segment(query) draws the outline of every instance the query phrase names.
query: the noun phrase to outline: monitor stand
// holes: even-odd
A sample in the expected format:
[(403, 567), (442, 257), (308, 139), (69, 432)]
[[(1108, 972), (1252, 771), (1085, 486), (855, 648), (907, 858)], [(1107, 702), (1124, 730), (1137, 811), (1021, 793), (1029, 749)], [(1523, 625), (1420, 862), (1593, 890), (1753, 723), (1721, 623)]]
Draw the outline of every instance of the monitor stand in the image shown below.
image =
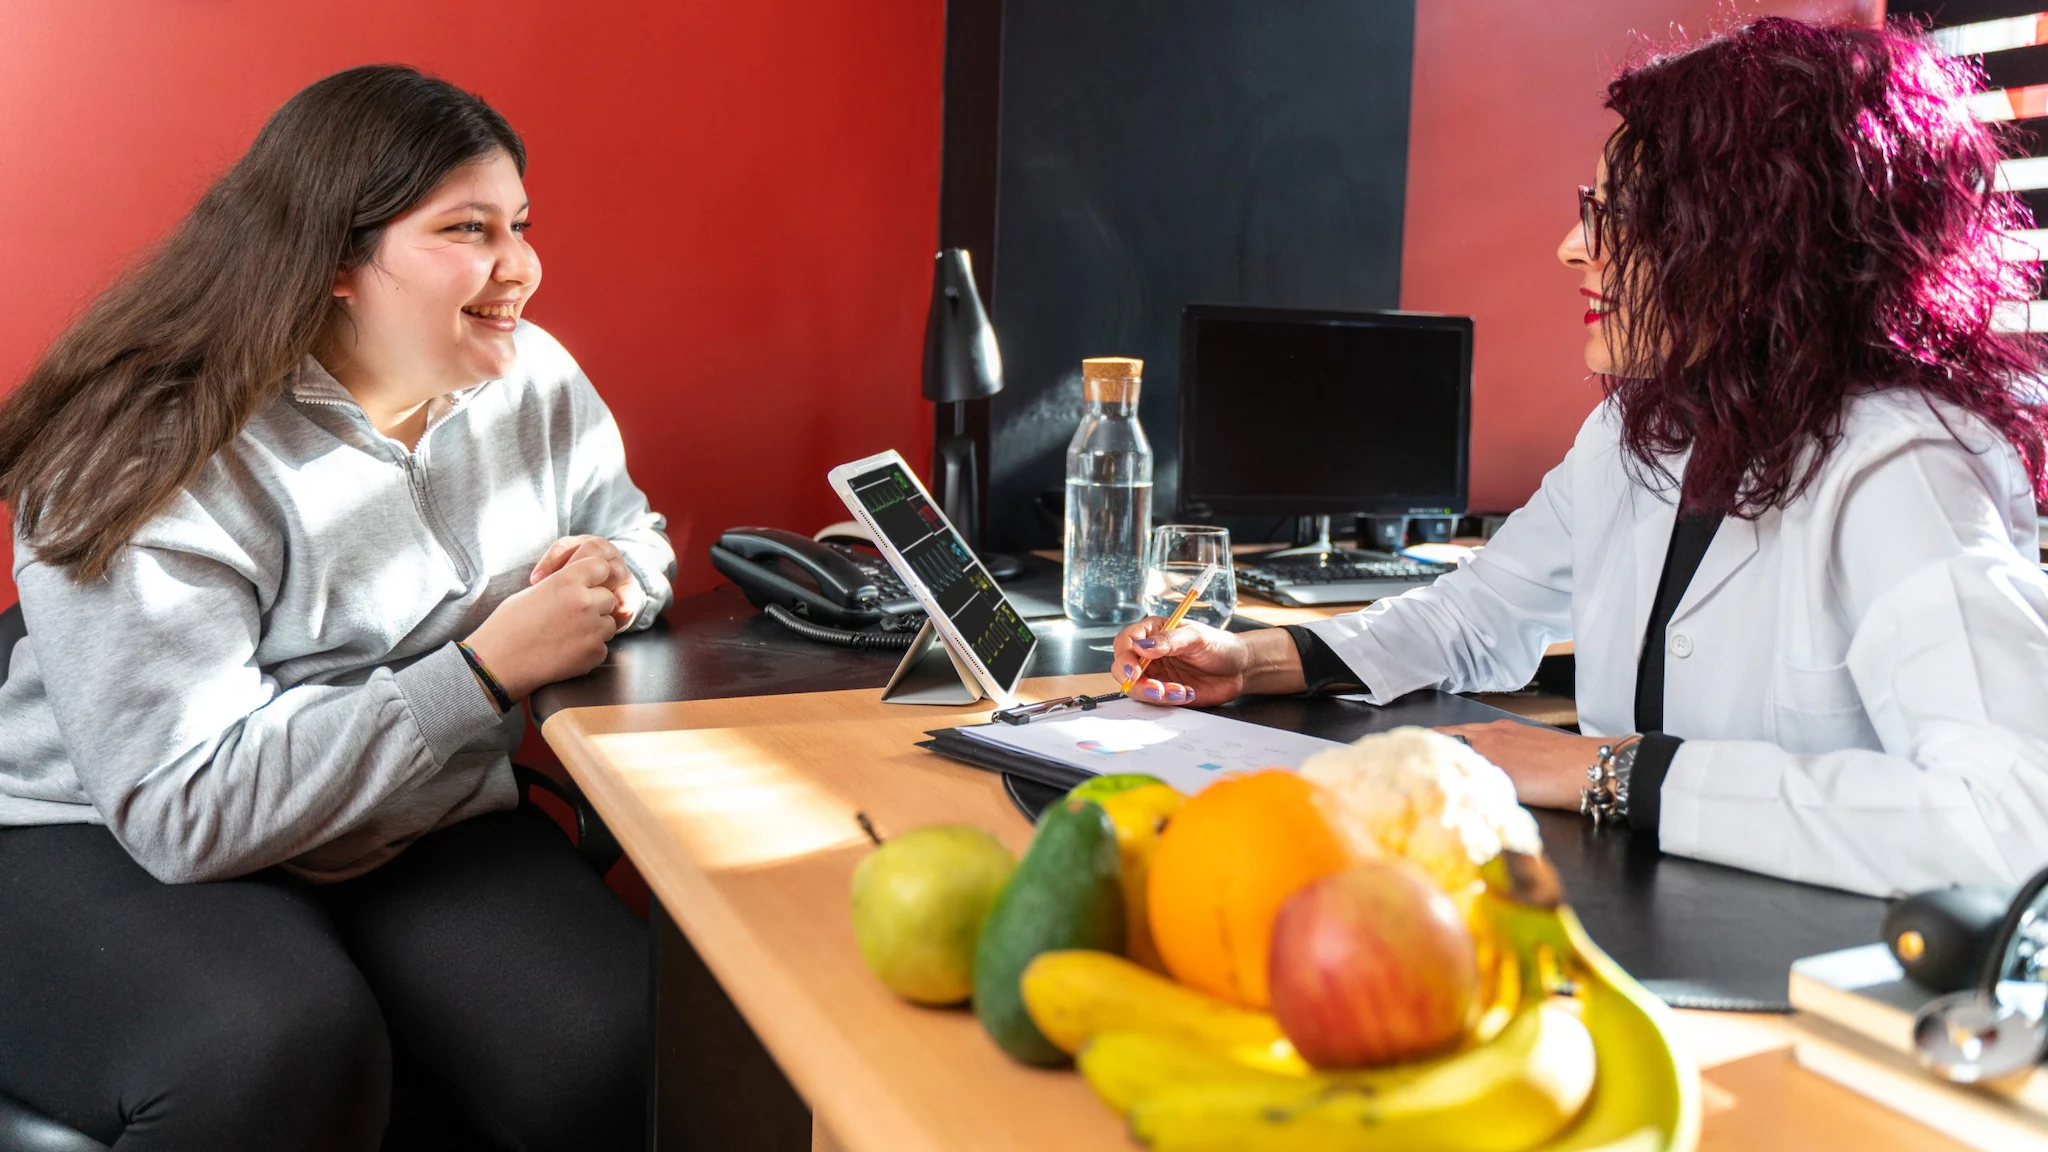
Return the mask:
[[(1298, 518), (1297, 523), (1296, 543), (1287, 549), (1261, 554), (1257, 560), (1311, 556), (1321, 557), (1325, 562), (1344, 562), (1386, 560), (1395, 558), (1388, 553), (1337, 548), (1331, 536), (1331, 515), (1318, 515)], [(1313, 539), (1307, 539), (1307, 532), (1299, 528), (1306, 521), (1316, 534)]]

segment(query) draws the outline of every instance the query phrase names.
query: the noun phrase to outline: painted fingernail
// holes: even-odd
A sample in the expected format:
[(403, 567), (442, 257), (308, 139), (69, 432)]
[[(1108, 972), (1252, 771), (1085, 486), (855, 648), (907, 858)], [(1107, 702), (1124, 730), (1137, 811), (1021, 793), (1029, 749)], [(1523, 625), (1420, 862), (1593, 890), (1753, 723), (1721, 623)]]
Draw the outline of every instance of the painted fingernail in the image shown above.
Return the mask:
[(1187, 689), (1180, 686), (1172, 686), (1166, 689), (1166, 699), (1172, 702), (1182, 702), (1191, 697), (1191, 692)]
[(1151, 638), (1139, 638), (1134, 641), (1135, 645), (1140, 648), (1149, 650), (1158, 646), (1158, 641)]
[(1147, 699), (1158, 700), (1162, 698), (1161, 691), (1157, 686), (1147, 686), (1141, 690), (1141, 695)]
[(1137, 671), (1135, 665), (1127, 663), (1122, 666), (1123, 675), (1127, 678), (1135, 677)]

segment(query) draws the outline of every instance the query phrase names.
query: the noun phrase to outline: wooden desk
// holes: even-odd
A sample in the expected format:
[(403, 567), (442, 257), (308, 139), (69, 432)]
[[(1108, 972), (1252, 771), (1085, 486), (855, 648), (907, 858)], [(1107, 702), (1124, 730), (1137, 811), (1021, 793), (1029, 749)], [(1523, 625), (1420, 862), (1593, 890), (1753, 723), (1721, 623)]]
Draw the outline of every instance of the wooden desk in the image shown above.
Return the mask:
[[(1120, 1124), (1076, 1076), (1015, 1066), (993, 1046), (969, 1012), (919, 1009), (894, 999), (861, 965), (853, 939), (849, 905), (851, 871), (868, 849), (853, 814), (865, 811), (885, 836), (929, 823), (966, 822), (987, 828), (1021, 851), (1031, 832), (992, 777), (911, 747), (925, 729), (974, 719), (979, 710), (887, 706), (866, 690), (565, 709), (548, 718), (543, 733), (607, 821), (670, 913), (811, 1109), (818, 1122), (817, 1146), (876, 1152), (1130, 1149)], [(1959, 1147), (1790, 1064), (1790, 1027), (1781, 1017), (1681, 1012), (1687, 1041), (1707, 1071), (1705, 1148), (1745, 1152), (1777, 1148), (1947, 1151)], [(1031, 698), (1083, 690), (1100, 677), (1027, 681)]]

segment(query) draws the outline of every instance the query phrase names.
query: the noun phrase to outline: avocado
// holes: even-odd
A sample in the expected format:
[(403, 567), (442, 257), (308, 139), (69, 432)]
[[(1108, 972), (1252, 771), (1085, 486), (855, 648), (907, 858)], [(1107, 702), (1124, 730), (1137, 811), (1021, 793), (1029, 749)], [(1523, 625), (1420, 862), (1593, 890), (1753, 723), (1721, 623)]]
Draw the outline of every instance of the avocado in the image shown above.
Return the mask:
[(1024, 856), (983, 923), (975, 955), (973, 1004), (980, 1021), (999, 1047), (1019, 1062), (1047, 1067), (1063, 1063), (1069, 1058), (1042, 1035), (1025, 1010), (1019, 985), (1023, 970), (1040, 952), (1087, 948), (1122, 955), (1126, 943), (1125, 915), (1115, 828), (1100, 804), (1070, 796), (1046, 811)]

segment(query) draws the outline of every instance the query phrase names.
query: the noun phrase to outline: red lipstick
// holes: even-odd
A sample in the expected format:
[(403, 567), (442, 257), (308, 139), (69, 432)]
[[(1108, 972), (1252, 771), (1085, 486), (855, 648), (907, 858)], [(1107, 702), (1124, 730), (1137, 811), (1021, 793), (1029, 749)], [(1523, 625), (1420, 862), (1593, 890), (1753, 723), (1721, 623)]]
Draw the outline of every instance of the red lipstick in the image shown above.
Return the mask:
[[(1607, 312), (1596, 308), (1588, 310), (1584, 315), (1583, 323), (1589, 327), (1598, 324)], [(1612, 300), (1592, 290), (1581, 288), (1580, 293), (1594, 303), (1609, 306), (1613, 304)]]

